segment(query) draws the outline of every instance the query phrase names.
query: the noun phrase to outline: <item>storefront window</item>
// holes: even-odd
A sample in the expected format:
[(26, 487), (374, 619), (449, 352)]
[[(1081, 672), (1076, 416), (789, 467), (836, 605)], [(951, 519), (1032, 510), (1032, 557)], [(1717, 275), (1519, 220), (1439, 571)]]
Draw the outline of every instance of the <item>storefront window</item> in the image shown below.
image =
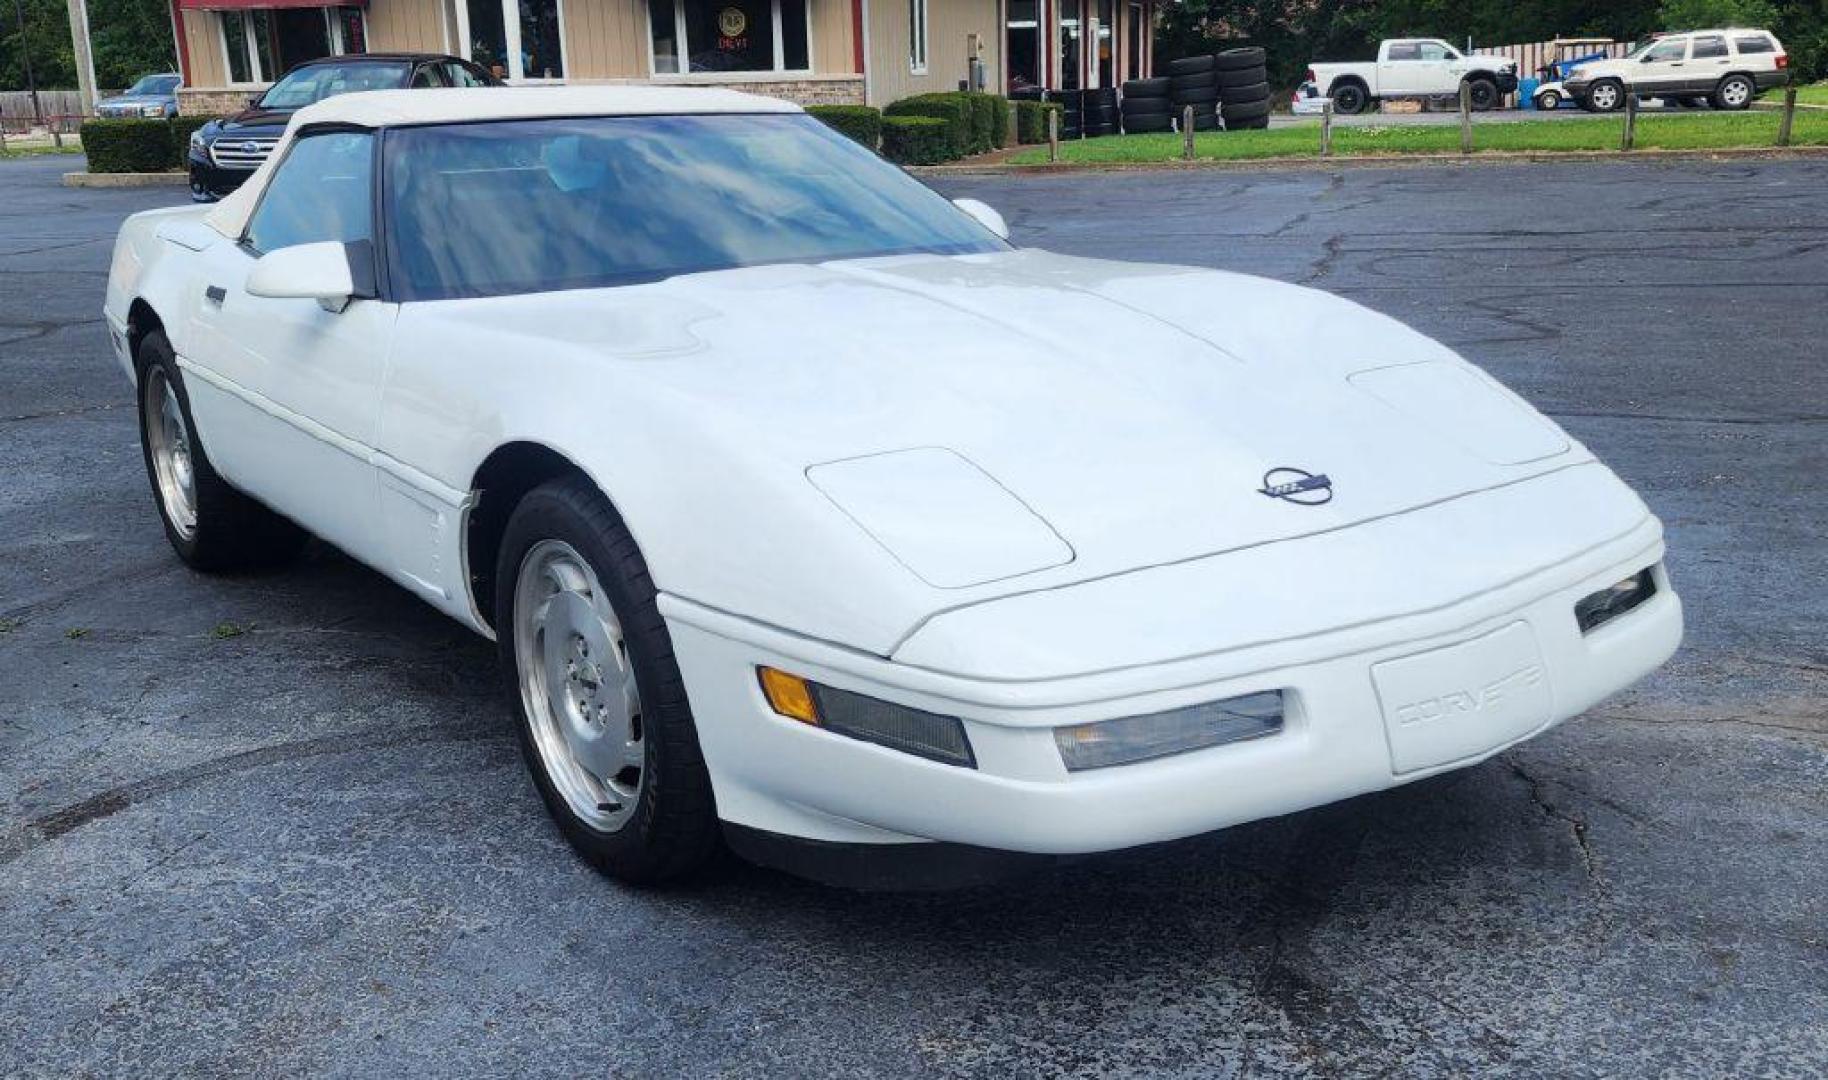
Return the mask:
[(927, 0), (908, 0), (909, 6), (910, 41), (910, 72), (917, 74), (927, 71), (928, 47), (928, 19)]
[(555, 79), (564, 77), (564, 53), (562, 40), (560, 0), (465, 0), (463, 14), (467, 16), (470, 59), (501, 79)]
[(1006, 34), (1006, 59), (1008, 75), (1008, 90), (1012, 92), (1042, 85), (1040, 61), (1042, 55), (1039, 19), (1040, 0), (1009, 0), (1007, 9)]
[(1067, 90), (1081, 89), (1081, 27), (1080, 10), (1081, 0), (1058, 0), (1059, 13), (1058, 60), (1060, 67), (1059, 88)]
[(295, 65), (326, 56), (366, 52), (365, 25), (360, 7), (304, 7), (219, 12), (230, 84), (251, 85), (271, 82)]
[(650, 37), (655, 74), (700, 73), (806, 71), (811, 67), (807, 0), (649, 0)]
[(1114, 0), (1097, 0), (1097, 14), (1095, 53), (1099, 87), (1115, 86), (1114, 71), (1115, 57), (1113, 48), (1115, 19)]

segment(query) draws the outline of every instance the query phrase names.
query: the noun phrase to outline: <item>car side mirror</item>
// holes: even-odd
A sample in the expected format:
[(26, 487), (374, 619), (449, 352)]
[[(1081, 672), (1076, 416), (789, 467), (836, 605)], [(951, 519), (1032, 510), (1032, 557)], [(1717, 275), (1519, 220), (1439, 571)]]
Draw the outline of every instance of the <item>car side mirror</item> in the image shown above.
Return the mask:
[(246, 291), (253, 296), (281, 299), (314, 299), (327, 311), (340, 314), (352, 299), (373, 297), (372, 287), (364, 288), (358, 280), (357, 263), (365, 246), (328, 241), (286, 247), (260, 256), (246, 280)]
[(997, 210), (976, 199), (961, 198), (953, 200), (956, 206), (1001, 239), (1005, 240), (1009, 239), (1009, 228), (1004, 218)]

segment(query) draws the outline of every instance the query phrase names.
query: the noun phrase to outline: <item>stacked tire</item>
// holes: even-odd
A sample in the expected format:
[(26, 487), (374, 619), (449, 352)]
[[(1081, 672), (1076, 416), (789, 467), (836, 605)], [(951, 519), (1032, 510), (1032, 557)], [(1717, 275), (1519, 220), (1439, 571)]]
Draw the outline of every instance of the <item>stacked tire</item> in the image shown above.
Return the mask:
[(1061, 139), (1077, 139), (1083, 137), (1085, 104), (1085, 92), (1078, 90), (1055, 90), (1047, 92), (1047, 100), (1062, 105), (1059, 134)]
[(1123, 131), (1127, 133), (1156, 133), (1173, 131), (1173, 120), (1171, 95), (1171, 79), (1166, 77), (1125, 81), (1121, 88), (1121, 116)]
[(1216, 57), (1208, 55), (1179, 58), (1171, 61), (1166, 65), (1170, 86), (1169, 95), (1173, 117), (1178, 123), (1189, 106), (1193, 109), (1193, 125), (1195, 131), (1214, 130), (1218, 127), (1218, 92)]
[(1269, 127), (1270, 97), (1265, 51), (1257, 46), (1225, 50), (1213, 58), (1220, 110), (1226, 130), (1260, 129)]
[(1086, 138), (1118, 134), (1119, 128), (1118, 92), (1116, 88), (1106, 87), (1083, 91), (1083, 107), (1082, 125)]

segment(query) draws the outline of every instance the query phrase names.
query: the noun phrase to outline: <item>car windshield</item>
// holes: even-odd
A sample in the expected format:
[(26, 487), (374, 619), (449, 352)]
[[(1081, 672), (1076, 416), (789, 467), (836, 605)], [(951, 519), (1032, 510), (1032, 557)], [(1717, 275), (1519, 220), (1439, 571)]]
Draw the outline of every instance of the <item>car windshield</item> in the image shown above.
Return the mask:
[(316, 64), (294, 70), (269, 89), (258, 102), (261, 108), (295, 110), (336, 95), (360, 91), (399, 88), (405, 85), (410, 68), (409, 64), (367, 61), (347, 64)]
[(492, 122), (393, 129), (385, 137), (388, 274), (401, 300), (425, 300), (631, 284), (683, 274), (771, 263), (817, 261), (910, 253), (964, 254), (1005, 250), (1008, 246), (939, 195), (816, 119), (795, 114), (653, 116)]
[(130, 95), (145, 96), (161, 96), (171, 94), (179, 81), (179, 77), (172, 75), (148, 75), (137, 81), (126, 93)]

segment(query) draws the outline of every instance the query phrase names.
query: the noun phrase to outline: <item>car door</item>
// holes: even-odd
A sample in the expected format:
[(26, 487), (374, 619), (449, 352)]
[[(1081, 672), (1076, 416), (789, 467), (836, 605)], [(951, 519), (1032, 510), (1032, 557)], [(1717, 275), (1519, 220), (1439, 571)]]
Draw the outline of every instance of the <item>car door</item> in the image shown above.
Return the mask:
[(1711, 93), (1719, 81), (1732, 67), (1732, 58), (1725, 35), (1711, 34), (1692, 37), (1686, 76), (1681, 82), (1680, 90), (1690, 93)]
[(1420, 83), (1420, 73), (1421, 43), (1416, 41), (1391, 41), (1386, 43), (1377, 67), (1378, 84), (1375, 91), (1381, 96), (1398, 96), (1416, 93)]
[(1642, 57), (1632, 75), (1630, 89), (1639, 95), (1652, 96), (1667, 93), (1680, 93), (1687, 81), (1687, 59), (1689, 44), (1688, 38), (1672, 38), (1653, 45)]
[(375, 563), (384, 549), (376, 509), (377, 483), (371, 458), (397, 305), (373, 299), (354, 299), (338, 313), (311, 299), (258, 297), (246, 291), (247, 278), (261, 255), (297, 244), (336, 240), (357, 245), (355, 251), (372, 253), (375, 136), (368, 131), (335, 130), (298, 137), (264, 190), (239, 244), (217, 244), (205, 253), (205, 293), (197, 316), (195, 353), (184, 366), (200, 437), (212, 462), (230, 482), (357, 557)]

